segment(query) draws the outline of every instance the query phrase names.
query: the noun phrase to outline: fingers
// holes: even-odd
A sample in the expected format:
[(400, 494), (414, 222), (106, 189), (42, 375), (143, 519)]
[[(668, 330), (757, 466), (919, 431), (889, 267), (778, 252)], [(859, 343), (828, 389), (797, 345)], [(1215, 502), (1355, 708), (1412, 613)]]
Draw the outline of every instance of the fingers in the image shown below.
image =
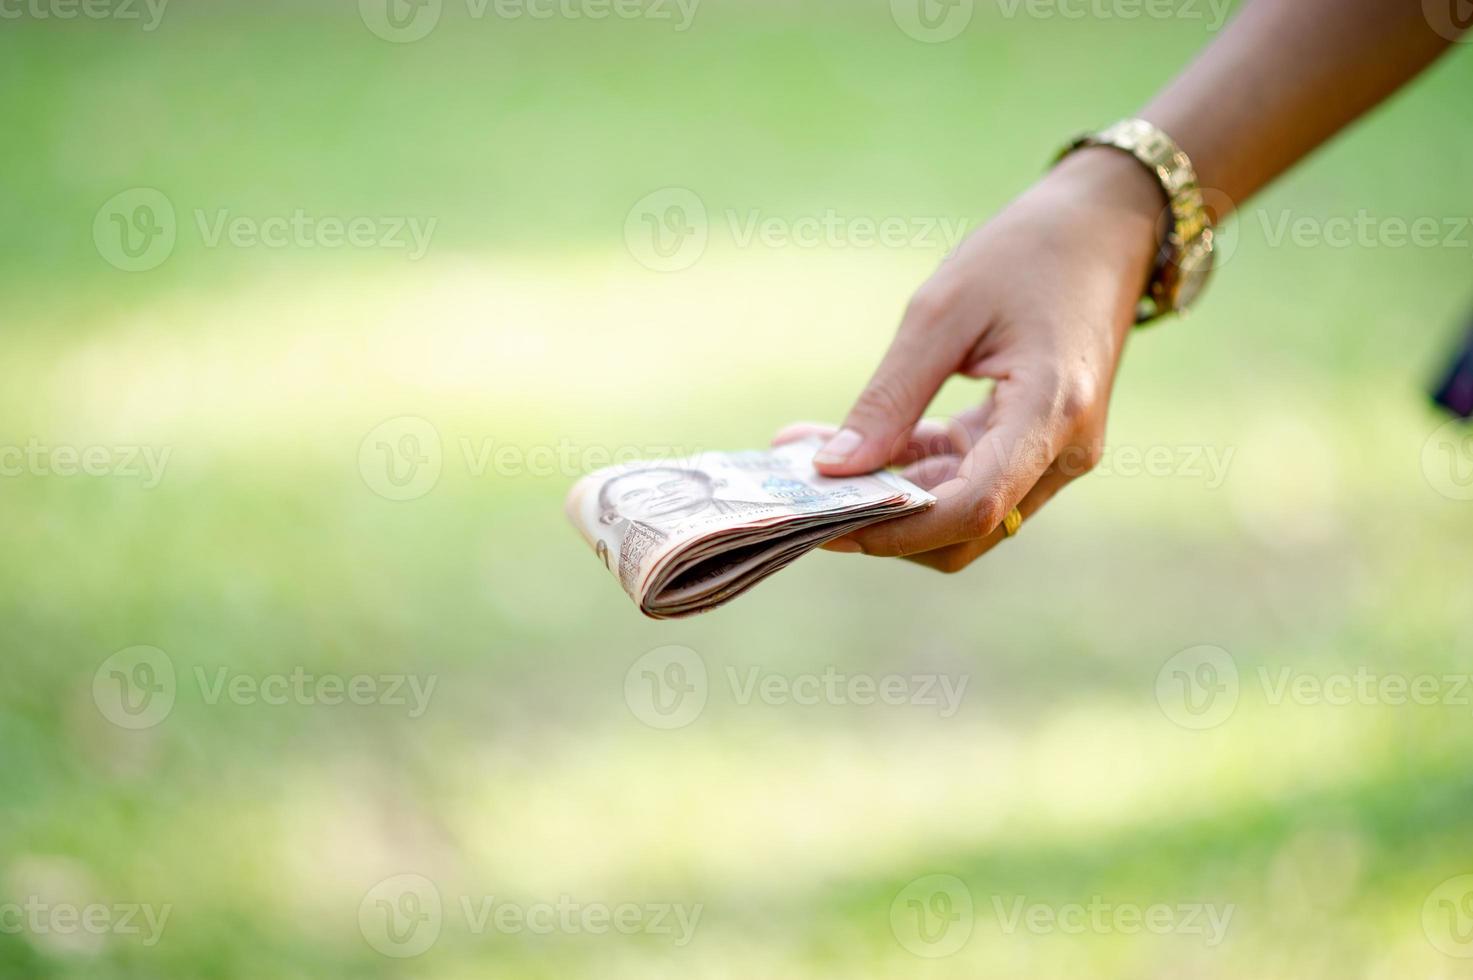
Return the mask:
[(771, 445), (776, 447), (815, 436), (827, 440), (837, 431), (837, 427), (831, 424), (807, 421), (802, 421), (789, 424), (777, 432), (772, 438)]
[[(980, 539), (947, 546), (931, 551), (905, 556), (906, 560), (915, 562), (946, 574), (953, 574), (960, 571), (1007, 539), (1005, 529), (997, 528), (990, 534)], [(1017, 506), (1026, 523), (1050, 500), (1077, 475), (1059, 467), (1056, 462)]]
[(815, 456), (815, 467), (824, 475), (843, 476), (870, 472), (886, 465), (901, 453), (901, 446), (942, 384), (952, 374), (959, 360), (935, 330), (920, 328), (921, 313), (911, 311), (908, 315), (875, 373), (846, 418), (842, 427)]
[[(956, 453), (929, 457), (911, 464), (901, 473), (907, 480), (923, 489), (930, 490), (955, 478), (964, 458)], [(821, 545), (826, 550), (845, 553), (859, 553), (864, 550), (857, 538), (858, 533)]]
[[(892, 457), (883, 466), (904, 466), (938, 455), (950, 455), (959, 458), (974, 444), (981, 429), (985, 406), (966, 411), (951, 419), (923, 419), (913, 427), (908, 437), (898, 440)], [(774, 447), (813, 437), (828, 439), (839, 430), (836, 426), (826, 423), (804, 421), (789, 424), (777, 432), (772, 441)]]
[(939, 457), (953, 457), (960, 459), (970, 450), (983, 430), (983, 424), (978, 420), (985, 409), (985, 405), (946, 419), (923, 419), (914, 426), (909, 436), (897, 441), (888, 465), (907, 467), (918, 462)]
[(960, 470), (964, 457), (956, 453), (934, 455), (917, 461), (902, 470), (901, 475), (910, 482), (926, 490), (932, 490), (956, 478)]
[(859, 545), (867, 555), (906, 556), (987, 537), (999, 527), (1005, 515), (1033, 489), (1063, 448), (1068, 432), (1070, 410), (1056, 387), (1015, 376), (1000, 382), (995, 393), (990, 428), (959, 463), (956, 475), (930, 490), (938, 499), (936, 506), (920, 514), (872, 525), (845, 539)]

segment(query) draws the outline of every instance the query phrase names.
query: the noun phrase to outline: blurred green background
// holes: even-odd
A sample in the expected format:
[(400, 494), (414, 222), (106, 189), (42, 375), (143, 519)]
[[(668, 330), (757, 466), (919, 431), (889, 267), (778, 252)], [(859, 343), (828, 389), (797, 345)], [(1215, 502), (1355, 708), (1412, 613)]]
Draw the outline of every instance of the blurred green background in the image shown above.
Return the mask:
[[(1132, 339), (1117, 388), (1106, 464), (965, 575), (945, 577), (906, 563), (815, 554), (731, 606), (692, 621), (645, 622), (564, 520), (560, 501), (575, 477), (611, 452), (756, 447), (790, 419), (841, 417), (892, 332), (902, 306), (950, 245), (915, 222), (978, 224), (1031, 181), (1062, 137), (1130, 113), (1212, 36), (1205, 4), (1162, 18), (1040, 16), (998, 1), (961, 5), (928, 41), (903, 0), (702, 0), (692, 15), (646, 0), (604, 19), (471, 6), (398, 7), (400, 31), (373, 2), (184, 3), (63, 20), (65, 0), (29, 0), (0, 23), (0, 283), (4, 685), (0, 687), (0, 976), (30, 978), (1473, 977), (1473, 708), (1470, 695), (1473, 445), (1428, 408), (1425, 392), (1473, 299), (1473, 132), (1466, 109), (1473, 59), (1460, 52), (1246, 210), (1200, 312)], [(757, 676), (937, 677), (966, 685), (959, 708), (741, 697)], [(633, 934), (495, 927), (471, 915), (493, 903), (702, 908), (688, 943), (642, 916)], [(641, 657), (673, 644), (704, 679), (705, 709), (663, 730), (640, 705)], [(1295, 242), (1276, 235), (1286, 217), (1313, 230), (1365, 211), (1383, 232), (1388, 220), (1436, 219), (1437, 244)], [(1317, 683), (1359, 676), (1431, 682), (1435, 703), (1316, 695)], [(706, 245), (663, 258), (640, 233), (675, 194)], [(319, 686), (270, 704), (254, 686), (297, 674), (345, 687), (364, 674), (373, 703), (335, 703)], [(1089, 904), (1172, 911), (1162, 935), (1115, 916), (1077, 930), (1045, 923)], [(433, 229), (422, 257), (381, 240), (401, 217)], [(1193, 930), (1183, 906), (1232, 911), (1220, 943)], [(248, 230), (301, 214), (287, 247), (249, 244)], [(833, 215), (843, 234), (818, 246), (790, 240), (805, 220)], [(878, 246), (856, 229), (889, 218), (922, 238)], [(368, 244), (333, 244), (332, 221), (368, 220)], [(981, 396), (976, 384), (950, 385), (938, 408), (952, 411)], [(1034, 928), (1010, 919), (1019, 904), (1046, 910)], [(221, 215), (247, 231), (214, 240)]]

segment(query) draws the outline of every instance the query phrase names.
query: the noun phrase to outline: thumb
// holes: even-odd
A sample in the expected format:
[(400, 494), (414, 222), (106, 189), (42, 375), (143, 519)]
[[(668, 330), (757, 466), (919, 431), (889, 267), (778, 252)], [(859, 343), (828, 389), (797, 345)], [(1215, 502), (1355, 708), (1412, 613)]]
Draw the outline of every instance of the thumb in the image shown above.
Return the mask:
[(918, 332), (903, 326), (868, 384), (845, 419), (842, 428), (827, 441), (815, 456), (814, 465), (823, 475), (842, 476), (866, 473), (882, 468), (904, 453), (915, 425), (942, 384), (953, 371), (954, 361), (946, 356), (933, 336), (924, 344)]

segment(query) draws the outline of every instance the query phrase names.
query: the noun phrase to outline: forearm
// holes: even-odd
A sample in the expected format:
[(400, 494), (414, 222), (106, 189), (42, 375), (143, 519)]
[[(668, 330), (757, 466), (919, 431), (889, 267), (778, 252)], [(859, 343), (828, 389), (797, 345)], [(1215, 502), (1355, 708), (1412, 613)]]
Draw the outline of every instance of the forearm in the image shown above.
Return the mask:
[(1192, 159), (1202, 186), (1226, 196), (1226, 202), (1214, 194), (1208, 205), (1219, 210), (1244, 201), (1368, 109), (1377, 105), (1433, 61), (1450, 43), (1427, 23), (1418, 0), (1251, 0), (1219, 37), (1139, 114), (1169, 133)]

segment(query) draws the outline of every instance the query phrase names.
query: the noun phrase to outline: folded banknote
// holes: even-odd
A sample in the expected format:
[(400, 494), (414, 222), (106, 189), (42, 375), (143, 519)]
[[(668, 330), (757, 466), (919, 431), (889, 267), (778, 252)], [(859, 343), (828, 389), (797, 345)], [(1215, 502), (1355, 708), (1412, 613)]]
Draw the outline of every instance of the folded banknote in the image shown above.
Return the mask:
[(812, 438), (764, 451), (712, 452), (676, 459), (628, 463), (599, 470), (580, 479), (565, 502), (568, 517), (645, 615), (661, 619), (690, 615), (722, 605), (817, 546), (873, 523), (922, 510), (936, 502), (930, 494), (895, 474), (883, 471), (855, 477), (831, 478), (819, 475), (811, 464), (822, 440)]

